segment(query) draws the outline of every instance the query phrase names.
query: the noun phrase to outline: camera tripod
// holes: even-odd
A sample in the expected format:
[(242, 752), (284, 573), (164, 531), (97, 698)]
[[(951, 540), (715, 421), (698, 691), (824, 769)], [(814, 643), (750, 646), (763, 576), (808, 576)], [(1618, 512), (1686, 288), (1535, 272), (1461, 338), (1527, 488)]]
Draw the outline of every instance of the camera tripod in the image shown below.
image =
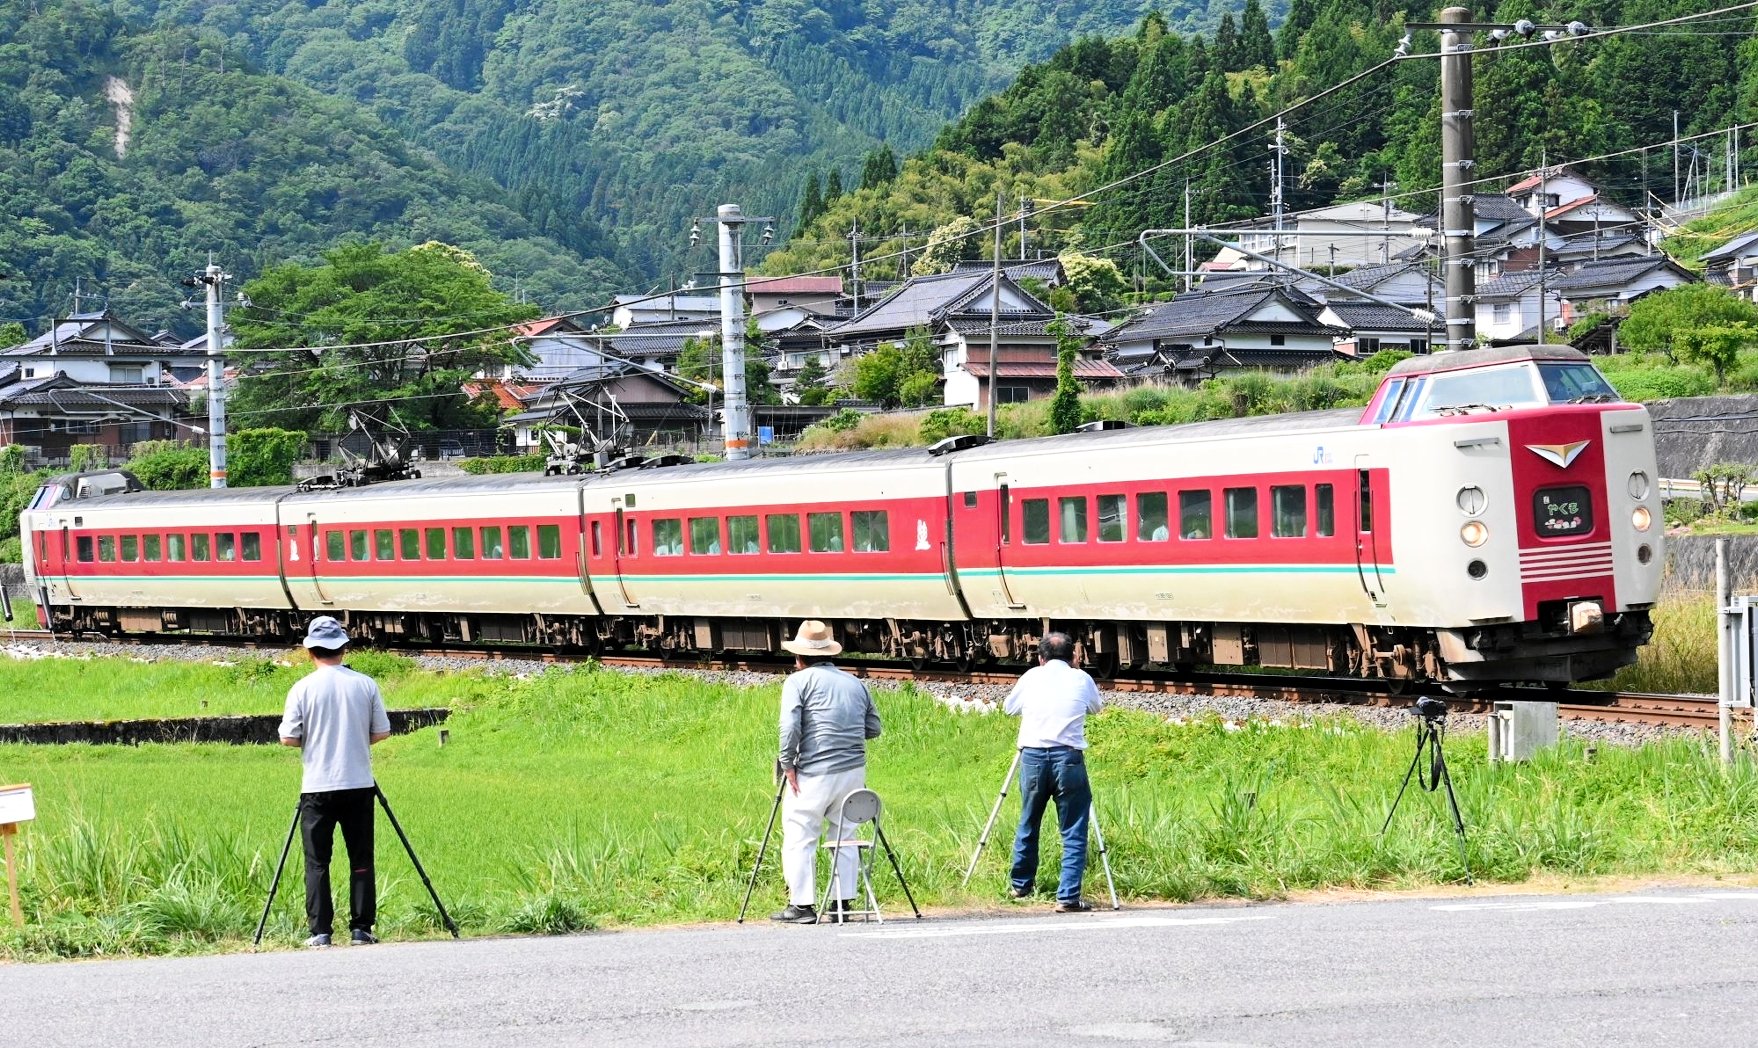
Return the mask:
[[(1412, 712), (1417, 716), (1415, 749), (1411, 763), (1382, 827), (1381, 837), (1386, 833), (1400, 803), (1414, 775), (1423, 791), (1434, 792), (1444, 784), (1462, 866), (1467, 884), (1475, 884), (1468, 865), (1466, 831), (1444, 755), (1445, 718), (1448, 712), (1445, 700), (1426, 696), (1417, 700)], [(1425, 769), (1421, 767), (1426, 752), (1430, 765)]]
[[(411, 860), (413, 865), (434, 903), (444, 926), (456, 940), (460, 935), (458, 927), (446, 910), (381, 788), (375, 783), (373, 787), (375, 795)], [(303, 801), (296, 804), (292, 821), (253, 940), (253, 948), (260, 945), (273, 902), (278, 890), (293, 840), (298, 831), (302, 814)]]
[[(992, 831), (1009, 790), (1016, 778), (1022, 759), (1022, 750), (1016, 748), (1010, 765), (995, 802), (990, 812), (961, 884), (966, 886), (971, 878)], [(1088, 817), (1100, 857), (1113, 910), (1121, 909), (1115, 888), (1107, 850), (1098, 818), (1096, 800), (1089, 804)], [(1058, 809), (1059, 823), (1063, 813)]]

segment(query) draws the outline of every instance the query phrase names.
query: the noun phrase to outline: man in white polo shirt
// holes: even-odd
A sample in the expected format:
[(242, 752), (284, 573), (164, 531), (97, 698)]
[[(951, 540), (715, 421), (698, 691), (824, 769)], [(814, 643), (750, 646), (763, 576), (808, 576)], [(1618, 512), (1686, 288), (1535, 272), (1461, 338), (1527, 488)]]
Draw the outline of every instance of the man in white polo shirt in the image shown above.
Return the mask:
[(341, 827), (350, 865), (350, 928), (353, 945), (377, 943), (372, 931), (376, 918), (376, 893), (373, 854), (375, 783), (371, 767), (370, 747), (388, 737), (391, 730), (381, 693), (372, 679), (341, 665), (350, 637), (336, 618), (321, 616), (311, 621), (304, 642), (317, 668), (290, 689), (279, 731), (283, 745), (301, 748), (303, 768), (300, 809), (305, 866), (308, 947), (330, 947), (334, 920), (330, 875), (335, 827)]
[(1041, 822), (1047, 803), (1054, 801), (1063, 843), (1062, 859), (1055, 912), (1091, 912), (1092, 906), (1080, 896), (1086, 858), (1091, 792), (1084, 760), (1086, 745), (1084, 718), (1101, 709), (1101, 697), (1090, 675), (1072, 666), (1073, 642), (1066, 633), (1049, 632), (1040, 640), (1039, 665), (1024, 673), (1004, 701), (1004, 713), (1021, 717), (1019, 736), (1022, 811), (1013, 854), (1010, 895), (1024, 899), (1035, 891)]

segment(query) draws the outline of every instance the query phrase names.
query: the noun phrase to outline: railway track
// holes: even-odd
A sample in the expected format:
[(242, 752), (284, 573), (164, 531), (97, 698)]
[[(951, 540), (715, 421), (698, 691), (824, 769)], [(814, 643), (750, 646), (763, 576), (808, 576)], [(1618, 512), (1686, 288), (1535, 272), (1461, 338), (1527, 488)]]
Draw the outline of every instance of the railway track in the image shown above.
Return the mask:
[[(1433, 685), (1399, 690), (1385, 682), (1281, 674), (1209, 673), (1180, 676), (1146, 673), (1116, 676), (1101, 682), (1107, 689), (1126, 693), (1249, 698), (1299, 703), (1324, 703), (1404, 707), (1422, 695), (1443, 698), (1455, 713), (1485, 713), (1498, 701), (1531, 700), (1557, 701), (1563, 719), (1705, 729), (1719, 725), (1719, 704), (1713, 696), (1602, 692), (1578, 689), (1548, 690), (1506, 688), (1471, 697), (1454, 696)], [(991, 670), (954, 671), (873, 659), (850, 659), (841, 664), (849, 671), (872, 680), (974, 686), (1007, 686), (1017, 680), (1017, 673)], [(649, 671), (670, 669), (784, 674), (794, 669), (790, 657), (735, 656), (707, 659), (601, 653), (593, 659), (607, 667)], [(408, 653), (466, 660), (536, 662), (559, 664), (588, 661), (587, 657), (532, 650), (439, 647), (408, 649)], [(203, 636), (195, 641), (208, 646), (282, 650), (285, 644)], [(183, 645), (192, 639), (174, 636), (103, 637), (105, 644)], [(42, 629), (0, 631), (0, 636), (15, 642), (67, 640)], [(1751, 722), (1752, 710), (1735, 710), (1736, 720)]]

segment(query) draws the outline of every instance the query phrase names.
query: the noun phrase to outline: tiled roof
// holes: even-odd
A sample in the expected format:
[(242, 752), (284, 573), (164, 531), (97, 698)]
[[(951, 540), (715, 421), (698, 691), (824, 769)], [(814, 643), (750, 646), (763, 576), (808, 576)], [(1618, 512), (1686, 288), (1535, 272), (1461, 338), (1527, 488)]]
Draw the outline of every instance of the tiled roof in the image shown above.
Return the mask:
[(626, 306), (647, 311), (654, 311), (674, 309), (681, 312), (714, 313), (720, 310), (719, 296), (705, 296), (678, 294), (652, 295), (641, 295), (625, 294), (615, 296), (614, 302), (616, 306)]
[[(1058, 258), (1009, 262), (1003, 259), (1001, 267), (1004, 274), (1014, 280), (1029, 278), (1048, 283), (1061, 279), (1064, 275), (1062, 266)], [(955, 272), (993, 272), (993, 261), (963, 260), (955, 264)]]
[(1391, 262), (1378, 265), (1362, 267), (1337, 275), (1333, 278), (1339, 283), (1349, 287), (1365, 290), (1394, 277), (1413, 271), (1423, 271), (1423, 267), (1409, 262)]
[(969, 292), (987, 286), (991, 274), (985, 272), (957, 272), (912, 278), (850, 320), (831, 329), (836, 335), (849, 335), (875, 331), (889, 331), (930, 324), (942, 313)]
[(1134, 340), (1209, 336), (1236, 325), (1273, 298), (1305, 318), (1305, 322), (1278, 322), (1274, 325), (1250, 324), (1253, 330), (1301, 333), (1330, 331), (1318, 321), (1315, 309), (1293, 296), (1275, 289), (1233, 293), (1197, 292), (1179, 296), (1170, 302), (1157, 304), (1148, 312), (1123, 324), (1104, 335), (1102, 341), (1111, 344)]
[(1699, 260), (1706, 262), (1733, 259), (1758, 252), (1758, 230), (1738, 235), (1721, 246), (1700, 255)]
[(0, 404), (8, 408), (31, 407), (48, 407), (70, 412), (91, 412), (122, 411), (121, 404), (129, 407), (179, 409), (187, 406), (188, 398), (184, 391), (170, 387), (81, 384), (63, 373), (50, 378), (15, 383), (0, 390)]
[(517, 326), (516, 330), (521, 334), (529, 337), (562, 332), (576, 332), (580, 330), (570, 317), (551, 317), (527, 322)]
[[(4, 355), (33, 356), (54, 353), (69, 355), (104, 355), (145, 356), (160, 358), (178, 355), (177, 351), (137, 329), (104, 313), (74, 314), (55, 323), (51, 331), (4, 351)], [(106, 340), (103, 330), (107, 326), (111, 336)], [(205, 338), (202, 342), (205, 351)]]
[(1559, 246), (1548, 250), (1548, 257), (1557, 261), (1591, 259), (1598, 255), (1609, 255), (1643, 243), (1642, 236), (1634, 233), (1620, 233), (1607, 231), (1604, 235), (1593, 237), (1588, 236), (1570, 237)]
[[(1074, 362), (1074, 374), (1077, 379), (1090, 380), (1115, 380), (1123, 378), (1125, 374), (1108, 361), (1081, 357)], [(1002, 360), (999, 365), (1000, 376), (1004, 378), (1056, 377), (1057, 367), (1056, 363), (1034, 362), (1023, 362), (1015, 363)], [(988, 361), (969, 361), (964, 366), (964, 370), (980, 378), (987, 377), (989, 370)]]
[[(1477, 298), (1518, 298), (1539, 283), (1541, 276), (1539, 270), (1533, 269), (1511, 273), (1505, 273), (1495, 278), (1479, 283), (1476, 287)], [(1552, 272), (1548, 274), (1550, 280), (1555, 281), (1557, 273)]]
[(1427, 331), (1430, 325), (1406, 311), (1377, 303), (1366, 302), (1338, 301), (1330, 304), (1329, 309), (1352, 330)]
[[(1049, 336), (1048, 329), (1056, 317), (1037, 314), (1028, 315), (1001, 313), (996, 330), (998, 335), (1027, 336)], [(947, 319), (947, 323), (955, 330), (962, 334), (986, 333), (991, 325), (988, 315), (960, 314)], [(1084, 318), (1068, 318), (1069, 325), (1077, 334), (1087, 330)]]
[(1620, 257), (1585, 263), (1577, 270), (1554, 277), (1550, 282), (1551, 287), (1565, 294), (1601, 289), (1617, 289), (1659, 268), (1670, 268), (1691, 280), (1696, 278), (1663, 255)]

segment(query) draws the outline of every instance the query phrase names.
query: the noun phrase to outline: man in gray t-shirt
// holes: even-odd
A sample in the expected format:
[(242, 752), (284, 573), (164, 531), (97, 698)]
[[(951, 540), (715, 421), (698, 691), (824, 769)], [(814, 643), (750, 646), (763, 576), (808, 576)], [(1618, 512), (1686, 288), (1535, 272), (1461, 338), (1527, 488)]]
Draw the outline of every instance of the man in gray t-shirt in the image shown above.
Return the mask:
[(336, 826), (341, 828), (350, 864), (350, 930), (354, 945), (378, 942), (372, 931), (377, 916), (373, 851), (375, 785), (368, 748), (390, 736), (390, 727), (382, 696), (372, 679), (341, 665), (350, 637), (336, 618), (321, 616), (311, 621), (304, 642), (317, 668), (290, 688), (279, 732), (283, 745), (301, 748), (303, 768), (300, 806), (310, 947), (330, 946), (334, 916), (329, 875)]

